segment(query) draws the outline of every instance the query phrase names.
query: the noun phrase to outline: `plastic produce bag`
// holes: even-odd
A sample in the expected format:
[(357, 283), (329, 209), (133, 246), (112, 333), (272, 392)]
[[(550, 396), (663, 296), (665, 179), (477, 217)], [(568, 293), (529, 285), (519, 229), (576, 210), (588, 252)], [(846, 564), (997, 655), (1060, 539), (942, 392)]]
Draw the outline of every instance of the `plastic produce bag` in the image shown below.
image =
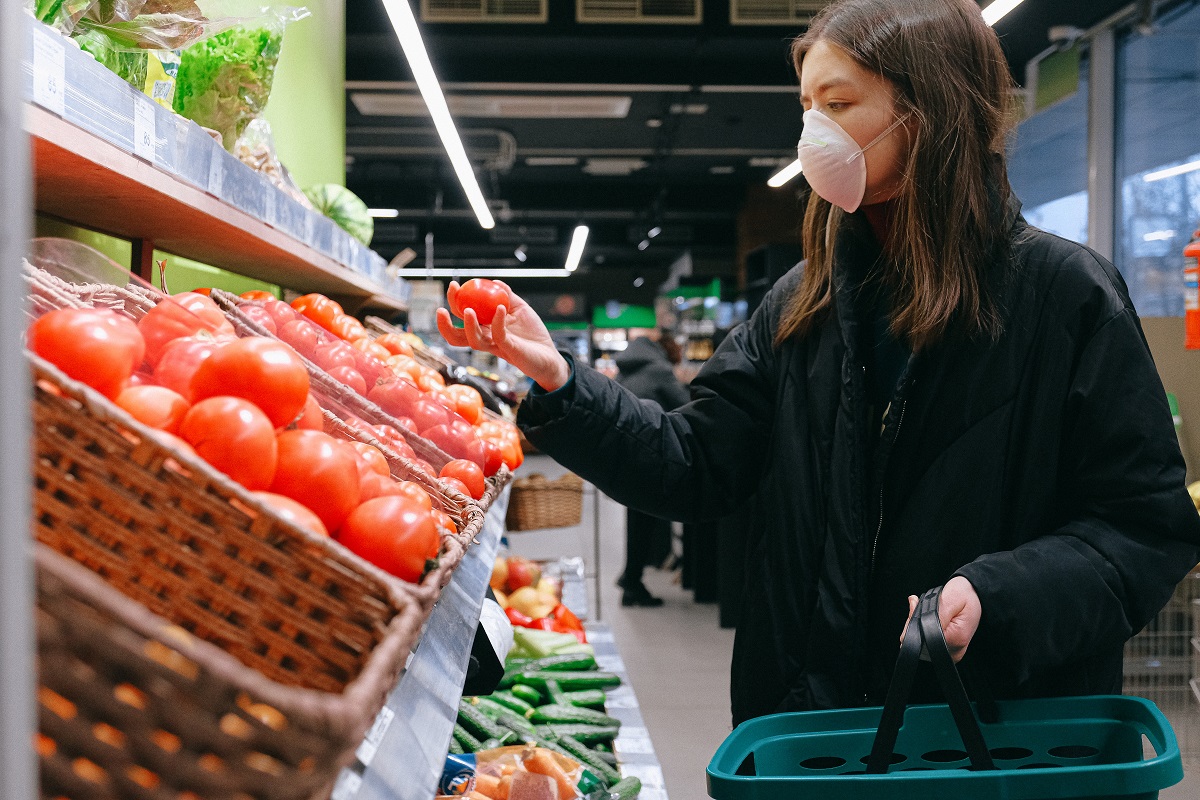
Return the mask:
[(27, 0), (26, 7), (39, 21), (49, 25), (64, 34), (71, 34), (79, 20), (96, 0)]
[(92, 55), (96, 61), (116, 74), (140, 92), (145, 86), (148, 67), (148, 54), (144, 51), (130, 51), (119, 46), (103, 31), (87, 28), (79, 28), (72, 37), (83, 51)]
[(231, 149), (250, 121), (261, 115), (269, 97), (286, 26), (309, 15), (307, 9), (290, 7), (270, 10), (262, 16), (218, 33), (184, 50), (176, 81), (174, 109), (183, 116), (220, 133), (226, 149)]
[(374, 222), (365, 203), (347, 188), (336, 184), (322, 184), (306, 188), (305, 193), (315, 209), (331, 219), (365, 245), (369, 246), (374, 232)]
[(250, 122), (233, 147), (232, 153), (243, 163), (262, 174), (275, 185), (299, 203), (312, 211), (314, 207), (305, 194), (300, 190), (278, 158), (269, 121), (262, 118), (257, 118)]

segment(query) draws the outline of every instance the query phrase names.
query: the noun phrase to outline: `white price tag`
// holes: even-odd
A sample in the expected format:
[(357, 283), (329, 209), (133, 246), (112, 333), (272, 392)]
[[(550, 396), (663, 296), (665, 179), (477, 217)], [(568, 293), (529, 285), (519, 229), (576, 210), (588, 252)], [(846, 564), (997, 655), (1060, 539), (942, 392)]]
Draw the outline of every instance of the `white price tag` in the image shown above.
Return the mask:
[(156, 124), (154, 106), (152, 102), (139, 96), (134, 98), (134, 146), (133, 151), (135, 155), (153, 163), (155, 158)]
[(217, 197), (221, 197), (223, 185), (224, 168), (223, 163), (223, 152), (216, 148), (214, 149), (210, 163), (208, 182), (208, 192)]
[(65, 54), (64, 45), (57, 35), (35, 28), (33, 44), (33, 102), (60, 116), (65, 116)]
[(377, 751), (380, 743), (396, 714), (391, 709), (384, 707), (377, 716), (371, 728), (356, 751), (356, 757), (365, 767), (369, 765)]
[(351, 800), (358, 792), (363, 782), (361, 776), (351, 770), (343, 769), (338, 778), (332, 791), (331, 800)]

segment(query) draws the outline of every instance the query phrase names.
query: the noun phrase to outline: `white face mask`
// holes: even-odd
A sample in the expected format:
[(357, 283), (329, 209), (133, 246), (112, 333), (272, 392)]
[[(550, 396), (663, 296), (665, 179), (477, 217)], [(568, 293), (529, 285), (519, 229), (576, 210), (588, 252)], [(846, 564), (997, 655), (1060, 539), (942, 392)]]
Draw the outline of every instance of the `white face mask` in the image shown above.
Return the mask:
[(862, 148), (838, 124), (816, 109), (810, 109), (803, 114), (804, 128), (797, 149), (804, 176), (812, 188), (820, 197), (850, 213), (854, 212), (861, 204), (865, 194), (867, 172), (864, 154), (906, 120), (908, 115), (900, 118)]

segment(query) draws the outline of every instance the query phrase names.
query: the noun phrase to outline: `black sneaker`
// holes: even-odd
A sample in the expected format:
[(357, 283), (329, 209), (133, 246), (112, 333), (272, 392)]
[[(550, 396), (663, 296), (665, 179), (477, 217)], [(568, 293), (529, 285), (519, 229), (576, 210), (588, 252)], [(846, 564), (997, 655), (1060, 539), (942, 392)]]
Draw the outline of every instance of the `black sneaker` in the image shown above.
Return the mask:
[(646, 607), (658, 607), (663, 605), (664, 601), (660, 598), (654, 596), (642, 585), (626, 588), (622, 594), (621, 605), (625, 607), (631, 607), (635, 606)]

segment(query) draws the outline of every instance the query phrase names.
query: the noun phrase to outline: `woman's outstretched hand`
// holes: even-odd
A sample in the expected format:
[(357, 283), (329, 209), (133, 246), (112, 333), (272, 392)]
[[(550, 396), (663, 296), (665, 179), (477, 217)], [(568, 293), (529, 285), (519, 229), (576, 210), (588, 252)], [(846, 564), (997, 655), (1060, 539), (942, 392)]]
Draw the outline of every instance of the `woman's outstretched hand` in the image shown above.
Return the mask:
[(558, 351), (545, 325), (532, 308), (503, 283), (495, 281), (509, 292), (512, 307), (499, 306), (490, 325), (482, 325), (471, 308), (461, 309), (457, 301), (459, 283), (452, 281), (447, 288), (447, 299), (451, 310), (464, 321), (464, 328), (460, 329), (453, 326), (450, 313), (444, 309), (437, 309), (437, 321), (439, 332), (451, 345), (489, 352), (506, 361), (527, 375), (546, 391), (552, 391), (564, 385), (570, 376), (570, 365)]
[[(965, 578), (958, 576), (953, 578), (945, 584), (939, 598), (938, 608), (939, 618), (948, 649), (954, 661), (958, 663), (964, 655), (980, 624), (982, 612), (980, 600), (972, 584)], [(918, 597), (911, 595), (908, 599), (909, 607), (909, 615), (901, 634), (901, 641), (919, 601)]]

